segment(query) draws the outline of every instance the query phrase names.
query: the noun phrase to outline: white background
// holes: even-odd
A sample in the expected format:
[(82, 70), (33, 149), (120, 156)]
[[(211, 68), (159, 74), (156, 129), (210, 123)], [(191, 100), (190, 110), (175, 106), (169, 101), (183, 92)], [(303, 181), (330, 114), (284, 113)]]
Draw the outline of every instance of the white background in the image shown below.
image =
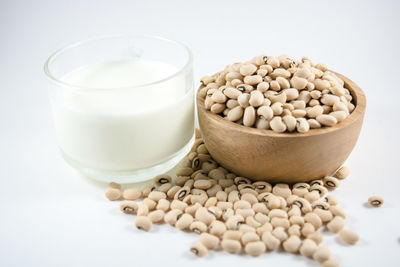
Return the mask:
[[(333, 236), (326, 235), (325, 242), (344, 266), (400, 266), (400, 199), (398, 192), (400, 185), (397, 169), (399, 165), (399, 130), (400, 66), (399, 1), (393, 1), (203, 1), (46, 1), (0, 1), (0, 158), (1, 166), (0, 203), (0, 266), (189, 266), (233, 266), (319, 266), (314, 262), (303, 257), (274, 252), (255, 258), (212, 251), (205, 259), (196, 259), (188, 251), (188, 247), (197, 240), (196, 235), (181, 232), (166, 225), (158, 226), (150, 233), (141, 232), (133, 228), (133, 217), (120, 214), (117, 203), (106, 201), (103, 196), (104, 185), (75, 175), (62, 160), (56, 144), (42, 67), (47, 56), (55, 50), (69, 43), (99, 35), (116, 33), (153, 34), (179, 40), (187, 44), (193, 50), (196, 81), (203, 75), (214, 73), (230, 63), (245, 60), (262, 53), (277, 55), (285, 53), (298, 58), (305, 55), (317, 62), (324, 62), (330, 68), (346, 75), (364, 89), (368, 102), (363, 129), (358, 143), (347, 163), (353, 173), (334, 194), (340, 199), (342, 207), (348, 213), (347, 226), (361, 235), (360, 243), (353, 247), (341, 245)], [(375, 194), (384, 196), (386, 203), (381, 209), (366, 208), (364, 204), (368, 197)]]

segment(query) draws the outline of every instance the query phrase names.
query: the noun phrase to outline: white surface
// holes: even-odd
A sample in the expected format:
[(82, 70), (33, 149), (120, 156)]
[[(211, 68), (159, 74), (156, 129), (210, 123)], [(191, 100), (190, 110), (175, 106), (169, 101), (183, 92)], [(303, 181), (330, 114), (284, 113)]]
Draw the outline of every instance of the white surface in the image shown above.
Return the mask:
[[(298, 57), (306, 55), (351, 78), (365, 90), (368, 101), (365, 123), (358, 143), (347, 163), (353, 173), (334, 194), (341, 200), (342, 206), (349, 215), (347, 221), (348, 227), (357, 231), (361, 237), (359, 244), (353, 247), (342, 246), (332, 237), (325, 238), (335, 257), (345, 266), (398, 266), (400, 261), (400, 233), (398, 225), (400, 218), (398, 189), (400, 185), (397, 169), (399, 164), (399, 122), (397, 102), (400, 96), (399, 83), (400, 41), (398, 12), (400, 5), (397, 1), (308, 1), (173, 1), (10, 1), (0, 1), (0, 76), (1, 96), (0, 101), (2, 182), (0, 189), (0, 266), (223, 266), (319, 266), (303, 257), (277, 253), (266, 254), (258, 258), (213, 252), (204, 259), (196, 259), (189, 254), (188, 247), (197, 240), (195, 235), (180, 232), (168, 226), (157, 226), (150, 234), (133, 229), (133, 218), (121, 215), (115, 203), (105, 201), (103, 195), (104, 186), (74, 175), (62, 160), (56, 145), (42, 65), (49, 54), (68, 43), (96, 35), (114, 33), (141, 33), (158, 34), (185, 42), (194, 52), (196, 81), (202, 75), (215, 72), (231, 62), (244, 60), (263, 52), (275, 55), (285, 53)], [(369, 195), (383, 195), (386, 202), (381, 209), (367, 209), (363, 205)]]

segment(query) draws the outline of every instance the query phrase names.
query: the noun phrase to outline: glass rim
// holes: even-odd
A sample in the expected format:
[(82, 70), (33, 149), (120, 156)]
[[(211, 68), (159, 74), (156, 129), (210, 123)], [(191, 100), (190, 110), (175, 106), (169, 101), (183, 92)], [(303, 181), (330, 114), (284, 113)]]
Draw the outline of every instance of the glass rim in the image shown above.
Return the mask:
[[(79, 89), (87, 91), (96, 91), (119, 90), (124, 90), (137, 88), (150, 86), (162, 83), (167, 81), (179, 75), (184, 72), (192, 65), (193, 61), (193, 56), (191, 50), (184, 44), (178, 41), (154, 35), (140, 35), (118, 34), (112, 34), (110, 35), (104, 35), (90, 38), (75, 42), (65, 46), (57, 50), (50, 55), (45, 62), (43, 69), (46, 77), (51, 81), (55, 83), (64, 87)], [(164, 78), (149, 82), (141, 84), (129, 86), (117, 87), (109, 87), (103, 88), (87, 87), (68, 83), (61, 80), (55, 77), (50, 70), (49, 64), (58, 56), (64, 52), (91, 42), (107, 39), (116, 39), (118, 38), (145, 38), (157, 40), (166, 42), (174, 44), (181, 47), (187, 52), (188, 58), (186, 62), (183, 67), (179, 68), (177, 72)]]

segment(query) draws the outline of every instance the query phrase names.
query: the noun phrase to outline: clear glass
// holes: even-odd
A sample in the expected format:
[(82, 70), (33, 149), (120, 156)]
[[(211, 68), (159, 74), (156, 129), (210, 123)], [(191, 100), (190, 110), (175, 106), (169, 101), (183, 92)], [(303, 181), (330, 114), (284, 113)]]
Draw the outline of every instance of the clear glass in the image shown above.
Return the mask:
[[(177, 42), (153, 36), (108, 36), (84, 41), (66, 47), (52, 54), (45, 64), (44, 70), (49, 82), (49, 95), (52, 108), (58, 142), (62, 154), (66, 162), (86, 176), (106, 182), (113, 181), (121, 183), (137, 182), (147, 180), (174, 167), (189, 151), (194, 141), (194, 108), (192, 55), (187, 47)], [(105, 66), (114, 72), (114, 78), (106, 79), (98, 86), (88, 86), (84, 81), (91, 79), (90, 73), (85, 73), (85, 69), (92, 71), (93, 66)], [(134, 65), (138, 72), (132, 71), (132, 77), (137, 74), (137, 82), (121, 86), (118, 69), (126, 63)], [(79, 79), (72, 80), (65, 78), (72, 74), (79, 73)], [(155, 64), (156, 68), (146, 66), (148, 62)], [(111, 66), (116, 62), (117, 69)]]

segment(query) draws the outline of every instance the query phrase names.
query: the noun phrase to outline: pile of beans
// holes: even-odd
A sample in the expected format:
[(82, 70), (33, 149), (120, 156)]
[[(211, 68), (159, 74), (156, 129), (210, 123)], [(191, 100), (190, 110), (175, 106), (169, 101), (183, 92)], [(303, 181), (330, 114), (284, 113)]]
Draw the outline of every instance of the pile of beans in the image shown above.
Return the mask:
[(230, 64), (223, 70), (211, 76), (206, 76), (201, 79), (202, 85), (199, 91), (200, 96), (204, 99), (205, 108), (216, 114), (220, 115), (230, 121), (249, 127), (253, 127), (261, 129), (270, 129), (276, 132), (307, 132), (311, 129), (320, 128), (324, 126), (333, 126), (348, 117), (355, 107), (352, 101), (352, 96), (349, 90), (344, 87), (344, 81), (332, 72), (323, 64), (314, 64), (309, 58), (303, 57), (301, 61), (292, 59), (285, 54), (278, 57), (261, 55), (248, 62)]
[[(353, 246), (359, 239), (357, 234), (345, 228), (346, 213), (338, 206), (338, 200), (327, 192), (337, 188), (340, 180), (346, 178), (350, 172), (347, 167), (340, 168), (334, 176), (329, 176), (306, 183), (297, 183), (291, 186), (281, 183), (273, 185), (264, 181), (252, 181), (244, 177), (240, 177), (218, 165), (209, 154), (198, 131), (195, 144), (176, 172), (174, 182), (169, 175), (163, 174), (155, 177), (155, 184), (142, 189), (132, 188), (121, 190), (121, 186), (115, 183), (110, 183), (105, 194), (109, 200), (123, 200), (120, 204), (120, 208), (123, 213), (136, 215), (135, 225), (139, 230), (150, 231), (154, 223), (166, 223), (181, 230), (199, 233), (199, 241), (189, 248), (196, 255), (202, 257), (210, 250), (220, 249), (233, 254), (244, 253), (254, 256), (281, 248), (286, 252), (304, 255), (330, 267), (339, 266), (339, 262), (332, 257), (329, 248), (323, 245), (323, 237), (319, 230), (323, 228), (332, 233), (337, 233), (340, 240)], [(143, 199), (140, 205), (134, 200)]]

